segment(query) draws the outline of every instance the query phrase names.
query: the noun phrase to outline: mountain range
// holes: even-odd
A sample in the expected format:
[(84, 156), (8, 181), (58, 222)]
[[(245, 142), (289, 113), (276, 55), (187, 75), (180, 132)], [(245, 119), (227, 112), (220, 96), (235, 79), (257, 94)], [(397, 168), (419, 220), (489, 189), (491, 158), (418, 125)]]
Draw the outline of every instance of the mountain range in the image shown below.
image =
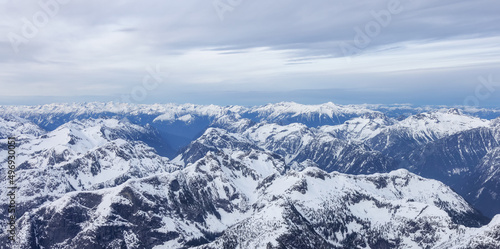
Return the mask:
[[(500, 109), (366, 105), (337, 105), (332, 103), (309, 105), (285, 102), (254, 107), (177, 104), (140, 105), (117, 103), (54, 104), (38, 106), (0, 106), (0, 151), (2, 158), (0, 195), (7, 196), (7, 137), (15, 136), (17, 140), (17, 239), (12, 248), (500, 248)], [(1, 239), (7, 241), (7, 205), (3, 204), (0, 213)]]

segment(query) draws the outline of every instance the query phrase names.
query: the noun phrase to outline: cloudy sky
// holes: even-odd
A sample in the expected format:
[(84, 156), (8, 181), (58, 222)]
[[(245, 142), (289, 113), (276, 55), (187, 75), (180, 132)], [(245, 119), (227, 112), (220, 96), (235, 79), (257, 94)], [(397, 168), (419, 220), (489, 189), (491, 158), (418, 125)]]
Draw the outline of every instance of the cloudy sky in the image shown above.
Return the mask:
[(342, 104), (373, 103), (409, 103), (419, 105), (459, 105), (500, 106), (500, 2), (496, 0), (360, 0), (356, 1), (340, 0), (182, 0), (145, 1), (45, 0), (0, 0), (0, 104), (36, 104), (53, 102), (96, 101), (120, 101), (142, 103), (165, 103), (232, 104), (251, 105), (282, 101), (309, 103), (333, 102)]

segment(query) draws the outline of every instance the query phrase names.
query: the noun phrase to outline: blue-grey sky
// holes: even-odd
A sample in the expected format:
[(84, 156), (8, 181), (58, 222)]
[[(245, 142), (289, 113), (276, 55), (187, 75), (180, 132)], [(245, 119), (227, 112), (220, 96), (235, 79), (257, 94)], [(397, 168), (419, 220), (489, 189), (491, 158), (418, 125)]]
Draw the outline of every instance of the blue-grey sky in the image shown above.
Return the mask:
[(200, 103), (256, 105), (280, 101), (294, 101), (304, 103), (336, 102), (342, 104), (355, 103), (395, 103), (500, 106), (500, 2), (496, 0), (444, 0), (440, 1), (418, 0), (286, 0), (216, 0), (150, 1), (42, 0), (38, 1), (16, 0), (0, 0), (0, 104), (36, 104), (53, 102), (114, 101), (145, 103)]

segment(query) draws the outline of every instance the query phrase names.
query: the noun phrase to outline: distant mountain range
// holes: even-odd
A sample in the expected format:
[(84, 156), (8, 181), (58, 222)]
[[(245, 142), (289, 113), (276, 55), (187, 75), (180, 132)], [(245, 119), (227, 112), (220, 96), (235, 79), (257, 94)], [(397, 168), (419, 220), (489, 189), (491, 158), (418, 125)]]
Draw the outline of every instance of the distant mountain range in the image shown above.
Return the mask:
[[(16, 178), (18, 239), (14, 248), (500, 248), (500, 109), (492, 109), (366, 105), (304, 105), (287, 102), (254, 107), (177, 104), (140, 105), (109, 103), (55, 104), (39, 106), (0, 106), (0, 153), (6, 156), (0, 158), (1, 196), (7, 196), (7, 137), (16, 136), (18, 141)], [(3, 203), (0, 212), (0, 239), (7, 242), (7, 205)]]

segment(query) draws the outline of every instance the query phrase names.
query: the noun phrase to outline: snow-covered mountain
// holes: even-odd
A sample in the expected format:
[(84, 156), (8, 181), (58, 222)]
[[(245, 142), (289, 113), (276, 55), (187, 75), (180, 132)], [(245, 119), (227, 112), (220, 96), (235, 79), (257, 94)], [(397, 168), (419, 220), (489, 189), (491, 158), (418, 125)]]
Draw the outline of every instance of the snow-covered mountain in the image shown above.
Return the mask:
[(283, 103), (271, 104), (250, 108), (244, 110), (240, 110), (241, 116), (268, 122), (281, 124), (302, 123), (308, 126), (313, 127), (332, 124), (341, 124), (350, 119), (367, 114), (377, 113), (376, 112), (360, 105), (346, 105), (348, 106), (337, 105), (331, 102), (319, 105), (304, 105), (291, 102), (281, 102)]
[(200, 248), (224, 248), (239, 245), (245, 248), (414, 248), (436, 247), (449, 241), (451, 236), (455, 240), (457, 231), (474, 231), (478, 229), (462, 225), (474, 214), (466, 202), (448, 188), (439, 183), (420, 178), (404, 170), (395, 171), (390, 173), (365, 176), (352, 176), (335, 173), (328, 173), (314, 168), (309, 168), (301, 172), (291, 172), (286, 175), (268, 180), (258, 190), (264, 195), (257, 204), (252, 216), (229, 228), (223, 235), (213, 242)]
[(287, 164), (296, 168), (312, 164), (328, 171), (337, 171), (355, 174), (365, 174), (379, 172), (388, 172), (396, 168), (394, 161), (377, 151), (372, 150), (366, 146), (336, 138), (332, 134), (324, 132), (320, 129), (310, 128), (302, 124), (292, 124), (283, 126), (275, 124), (257, 124), (240, 133), (233, 133), (223, 129), (210, 128), (199, 138), (195, 140), (180, 153), (176, 160), (180, 160), (182, 164), (192, 163), (202, 157), (209, 151), (246, 151), (250, 149), (261, 149), (282, 157)]
[(356, 118), (347, 121), (340, 125), (332, 126), (323, 126), (319, 127), (322, 131), (330, 133), (336, 137), (342, 139), (361, 143), (376, 136), (389, 127), (397, 123), (397, 120), (388, 117), (384, 114), (380, 113), (376, 113), (372, 114), (366, 114)]
[[(16, 161), (18, 166), (16, 170), (16, 185), (19, 189), (18, 194), (18, 201), (21, 207), (17, 213), (21, 215), (32, 207), (58, 198), (66, 193), (74, 191), (106, 188), (118, 185), (131, 178), (140, 178), (166, 172), (171, 172), (177, 170), (178, 166), (171, 164), (167, 158), (159, 156), (155, 150), (147, 145), (144, 141), (154, 141), (157, 134), (147, 128), (113, 119), (91, 119), (87, 120), (73, 120), (52, 131), (29, 137), (17, 136)], [(1, 167), (0, 172), (3, 178), (2, 183), (6, 186), (7, 167)], [(2, 154), (7, 147), (5, 138), (0, 141)], [(7, 196), (8, 188), (1, 188), (0, 193)], [(6, 156), (1, 165), (6, 165)]]
[[(464, 115), (455, 109), (451, 110), (419, 114), (400, 121), (388, 118), (380, 114), (358, 117), (337, 126), (322, 126), (318, 128), (311, 128), (299, 123), (284, 125), (269, 123), (258, 123), (241, 132), (233, 133), (223, 129), (216, 132), (210, 128), (198, 139), (194, 141), (178, 157), (186, 158), (191, 157), (190, 162), (197, 160), (208, 151), (244, 149), (257, 147), (282, 156), (289, 165), (313, 163), (312, 164), (324, 170), (355, 174), (366, 174), (378, 172), (387, 172), (399, 168), (405, 168), (424, 176), (440, 180), (451, 186), (474, 203), (479, 200), (468, 193), (479, 190), (482, 184), (477, 179), (487, 179), (490, 175), (486, 172), (479, 173), (482, 177), (478, 177), (475, 169), (490, 150), (499, 146), (495, 125), (490, 124), (490, 121)], [(480, 205), (480, 209), (490, 216), (500, 212), (496, 205)], [(497, 201), (494, 194), (489, 197), (483, 197), (482, 201), (489, 203)], [(498, 189), (492, 189), (495, 194)]]
[(434, 247), (460, 239), (461, 244), (464, 239), (461, 234), (472, 236), (480, 233), (495, 246), (498, 241), (492, 234), (498, 224), (494, 223), (480, 227), (482, 218), (465, 200), (440, 182), (419, 177), (404, 170), (365, 176), (355, 176), (336, 173), (328, 173), (313, 167), (301, 171), (284, 171), (283, 165), (268, 158), (255, 159), (251, 162), (240, 156), (232, 157), (223, 153), (209, 152), (207, 156), (179, 171), (128, 181), (116, 187), (90, 191), (75, 191), (24, 214), (19, 220), (21, 248), (103, 248), (107, 247), (132, 248), (182, 248), (187, 247), (210, 248), (366, 248), (411, 248)]
[(33, 138), (45, 133), (45, 131), (36, 125), (27, 120), (14, 116), (8, 116), (4, 118), (0, 116), (0, 139), (4, 139), (13, 136), (19, 137), (20, 139), (29, 138)]
[[(310, 106), (286, 102), (255, 107), (184, 105), (139, 105), (110, 103), (56, 104), (40, 106), (0, 106), (0, 153), (6, 154), (8, 136), (16, 136), (18, 145), (16, 174), (18, 213), (18, 248), (465, 248), (498, 248), (500, 244), (499, 228), (500, 200), (500, 118), (494, 115), (498, 110), (369, 105), (338, 105), (331, 103)], [(5, 157), (0, 159), (0, 194), (6, 196), (7, 162)], [(6, 239), (7, 206), (3, 204), (0, 213), (1, 239)]]
[(387, 154), (395, 156), (400, 156), (415, 148), (438, 139), (442, 138), (465, 131), (481, 127), (489, 127), (490, 121), (471, 116), (464, 115), (457, 109), (451, 109), (445, 112), (443, 111), (438, 111), (413, 115), (403, 120), (392, 125), (381, 128), (378, 133), (370, 138), (367, 142), (374, 149), (387, 152)]

